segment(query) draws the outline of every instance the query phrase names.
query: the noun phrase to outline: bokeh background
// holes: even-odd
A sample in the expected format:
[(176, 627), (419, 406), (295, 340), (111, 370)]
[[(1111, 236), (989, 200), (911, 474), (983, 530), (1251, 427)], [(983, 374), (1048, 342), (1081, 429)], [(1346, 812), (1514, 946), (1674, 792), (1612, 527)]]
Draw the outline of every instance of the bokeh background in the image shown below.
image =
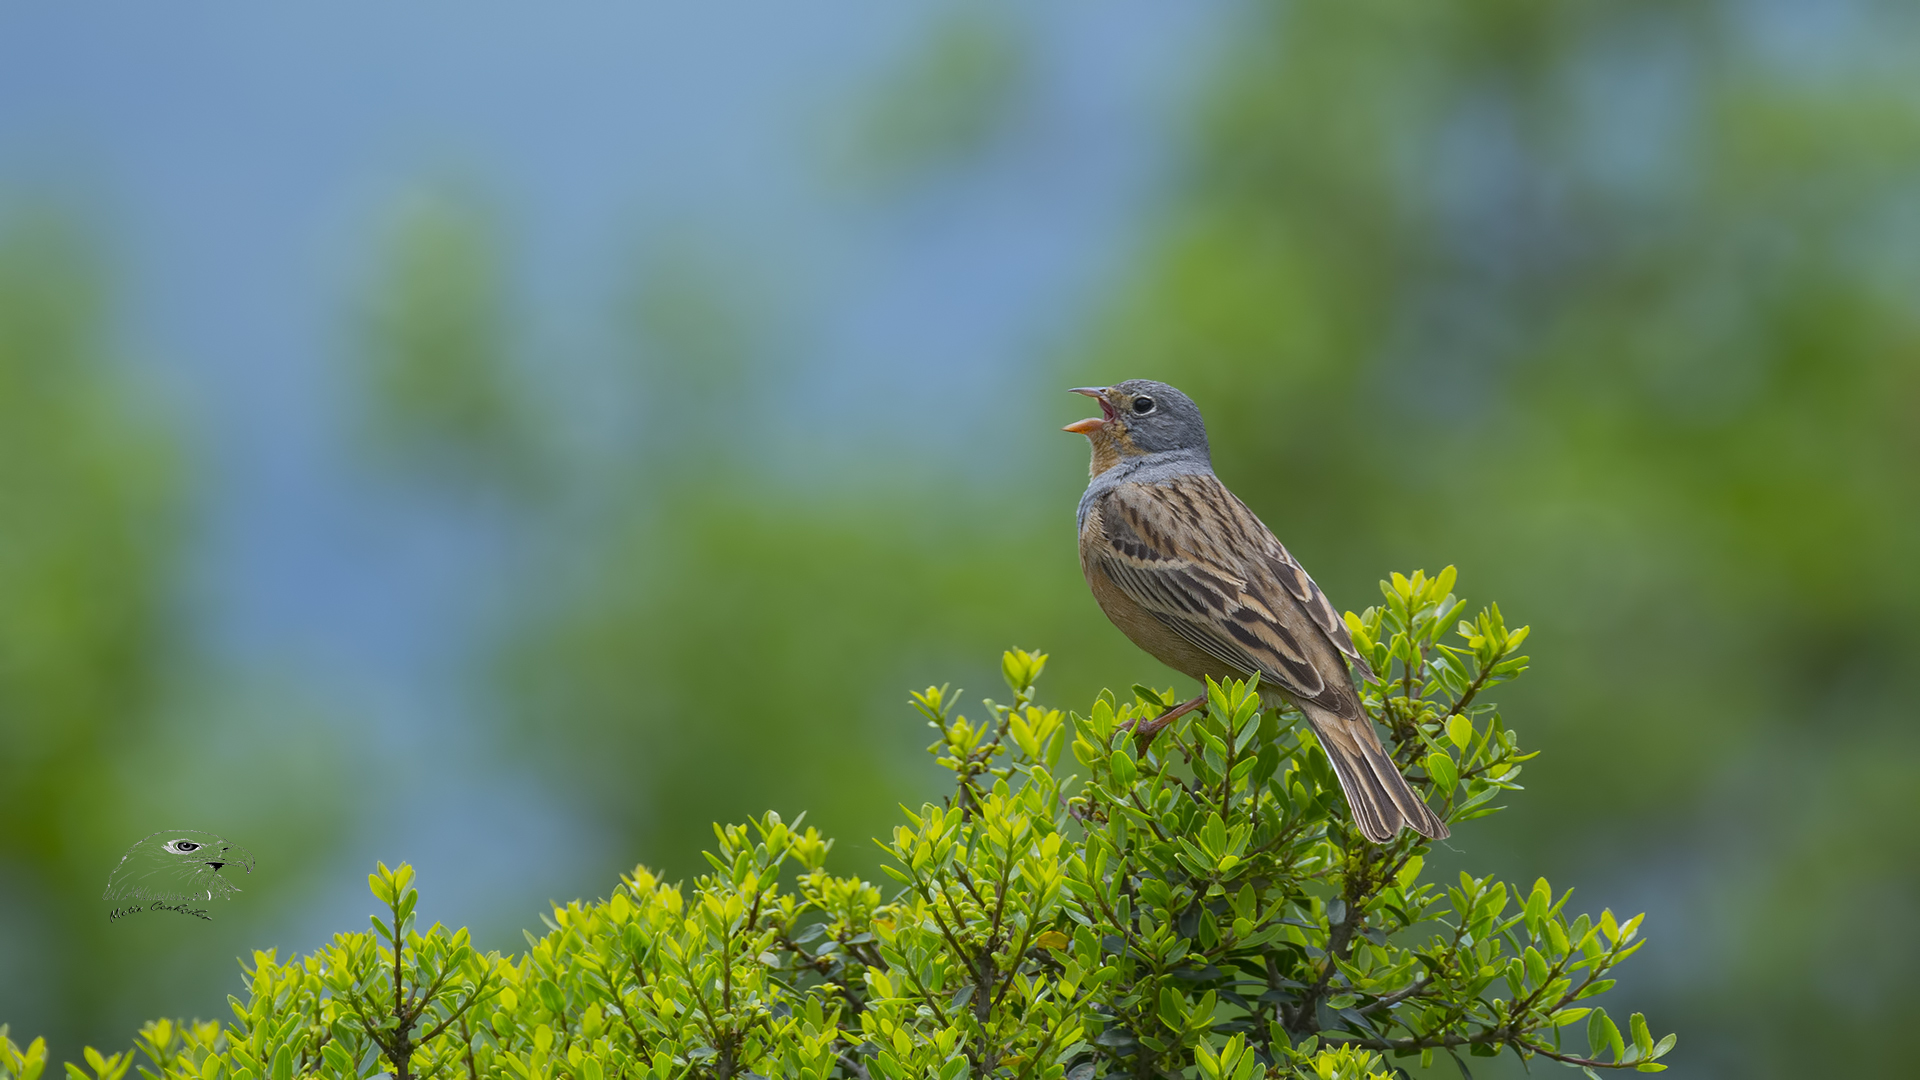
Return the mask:
[[(1681, 1034), (1676, 1076), (1894, 1075), (1907, 1069), (1920, 928), (1920, 743), (1911, 684), (1920, 606), (1920, 8), (1890, 0), (1104, 4), (567, 5), (12, 5), (0, 11), (0, 1021), (74, 1059), (83, 1043), (119, 1048), (144, 1016), (223, 1016), (248, 949), (302, 950), (365, 919), (364, 875), (376, 858), (418, 866), (425, 914), (512, 950), (549, 900), (601, 894), (636, 861), (691, 877), (711, 823), (775, 807), (837, 835), (841, 866), (871, 867), (867, 838), (938, 784), (905, 692), (938, 681), (992, 694), (1000, 648), (1046, 647), (1051, 700), (1078, 704), (1103, 685), (1173, 681), (1105, 624), (1079, 581), (1070, 522), (1086, 461), (1066, 386), (1151, 375), (1185, 387), (1208, 412), (1218, 468), (1347, 608), (1367, 606), (1387, 571), (1459, 565), (1462, 592), (1534, 627), (1535, 670), (1502, 703), (1538, 758), (1511, 812), (1460, 830), (1449, 863), (1578, 887), (1575, 905), (1647, 912), (1653, 941), (1614, 996)], [(122, 851), (153, 830), (210, 829), (253, 850), (259, 866), (211, 923), (156, 914), (109, 923), (99, 892)]]

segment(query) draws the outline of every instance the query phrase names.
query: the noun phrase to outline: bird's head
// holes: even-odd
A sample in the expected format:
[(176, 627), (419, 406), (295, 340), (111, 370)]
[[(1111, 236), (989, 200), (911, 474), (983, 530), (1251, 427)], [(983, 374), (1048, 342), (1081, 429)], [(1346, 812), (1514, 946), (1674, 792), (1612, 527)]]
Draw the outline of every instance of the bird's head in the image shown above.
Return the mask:
[(175, 902), (210, 899), (238, 890), (221, 872), (232, 866), (250, 874), (255, 861), (248, 851), (216, 835), (196, 830), (170, 830), (154, 834), (130, 848), (110, 878), (106, 899), (116, 901), (148, 899)]
[(1097, 399), (1103, 414), (1068, 425), (1063, 430), (1088, 436), (1093, 450), (1092, 474), (1097, 476), (1123, 459), (1175, 451), (1194, 451), (1203, 459), (1210, 457), (1203, 419), (1196, 405), (1184, 394), (1168, 384), (1137, 378), (1106, 387), (1077, 387), (1069, 391)]

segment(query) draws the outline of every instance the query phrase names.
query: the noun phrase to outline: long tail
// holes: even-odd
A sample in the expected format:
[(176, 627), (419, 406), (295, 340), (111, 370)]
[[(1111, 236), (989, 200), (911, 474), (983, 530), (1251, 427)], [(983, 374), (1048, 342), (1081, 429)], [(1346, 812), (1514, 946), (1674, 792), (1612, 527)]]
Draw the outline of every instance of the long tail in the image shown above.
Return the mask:
[(1371, 722), (1364, 718), (1347, 718), (1310, 703), (1301, 703), (1322, 746), (1327, 753), (1359, 829), (1370, 840), (1378, 844), (1391, 840), (1404, 825), (1433, 840), (1449, 837), (1449, 829), (1413, 791), (1382, 746)]

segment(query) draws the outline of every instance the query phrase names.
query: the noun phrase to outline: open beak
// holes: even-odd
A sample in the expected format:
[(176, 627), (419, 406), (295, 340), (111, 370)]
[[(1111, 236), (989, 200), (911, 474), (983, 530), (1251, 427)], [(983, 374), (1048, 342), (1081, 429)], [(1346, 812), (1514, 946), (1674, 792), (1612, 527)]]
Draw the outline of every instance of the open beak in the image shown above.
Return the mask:
[(1106, 389), (1094, 387), (1071, 388), (1069, 392), (1092, 397), (1099, 401), (1102, 408), (1103, 416), (1085, 419), (1066, 426), (1062, 430), (1069, 432), (1088, 435), (1106, 425), (1115, 415), (1108, 398)]

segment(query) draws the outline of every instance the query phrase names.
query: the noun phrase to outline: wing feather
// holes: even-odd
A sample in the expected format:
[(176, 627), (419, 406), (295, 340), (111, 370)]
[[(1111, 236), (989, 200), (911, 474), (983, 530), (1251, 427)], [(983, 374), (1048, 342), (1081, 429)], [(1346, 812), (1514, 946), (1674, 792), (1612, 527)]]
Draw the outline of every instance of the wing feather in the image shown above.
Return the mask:
[(1246, 505), (1220, 485), (1232, 503), (1237, 517), (1252, 524), (1264, 538), (1263, 559), (1274, 577), (1301, 606), (1330, 641), (1366, 676), (1373, 675), (1370, 666), (1354, 645), (1343, 617), (1299, 563), (1284, 546), (1258, 519)]
[(1107, 543), (1097, 546), (1094, 560), (1116, 587), (1183, 639), (1233, 669), (1258, 673), (1299, 699), (1315, 700), (1332, 691), (1345, 698), (1344, 673), (1321, 672), (1311, 659), (1317, 650), (1301, 640), (1303, 634), (1318, 634), (1357, 662), (1361, 662), (1342, 619), (1304, 570), (1256, 516), (1211, 475), (1199, 474), (1154, 484), (1120, 483), (1102, 498), (1100, 520)]

